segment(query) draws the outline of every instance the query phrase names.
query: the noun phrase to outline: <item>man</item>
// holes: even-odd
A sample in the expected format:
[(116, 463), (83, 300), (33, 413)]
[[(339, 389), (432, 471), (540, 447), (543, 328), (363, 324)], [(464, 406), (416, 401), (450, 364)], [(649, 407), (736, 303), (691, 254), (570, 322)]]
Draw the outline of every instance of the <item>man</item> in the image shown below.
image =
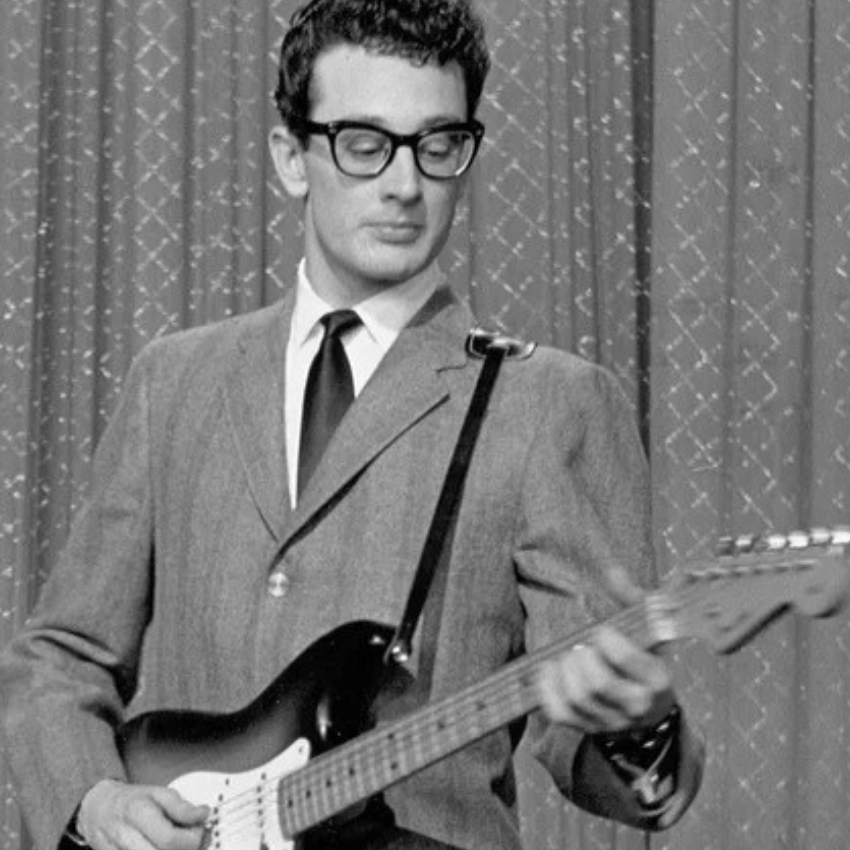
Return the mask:
[[(195, 850), (218, 800), (188, 800), (175, 789), (129, 779), (115, 743), (115, 728), (133, 716), (164, 709), (229, 713), (243, 707), (315, 640), (348, 620), (398, 621), (482, 360), (465, 348), (473, 319), (447, 288), (436, 266), (482, 132), (474, 117), (488, 65), (480, 23), (463, 0), (315, 0), (295, 15), (282, 49), (278, 103), (284, 123), (271, 134), (273, 161), (288, 193), (303, 205), (306, 250), (295, 290), (278, 305), (208, 327), (172, 335), (149, 346), (133, 365), (121, 403), (98, 449), (92, 493), (29, 624), (6, 651), (0, 672), (5, 741), (37, 847), (53, 849), (64, 835), (101, 850)], [(645, 465), (623, 397), (607, 373), (564, 353), (542, 349), (504, 362), (476, 448), (447, 559), (418, 632), (410, 667), (429, 686), (413, 702), (443, 697), (484, 678), (524, 651), (534, 650), (635, 600), (653, 579)], [(614, 629), (600, 626), (580, 645), (539, 666), (540, 704), (526, 728), (535, 752), (568, 798), (590, 811), (647, 829), (665, 828), (681, 815), (698, 788), (702, 753), (678, 709), (667, 664)], [(312, 846), (374, 848), (518, 848), (512, 752), (520, 730), (513, 723), (386, 791), (384, 804), (314, 834)], [(317, 461), (312, 453), (313, 366), (327, 349), (340, 367), (340, 341), (355, 397)], [(347, 310), (335, 342), (323, 316)], [(261, 829), (243, 845), (276, 847)]]

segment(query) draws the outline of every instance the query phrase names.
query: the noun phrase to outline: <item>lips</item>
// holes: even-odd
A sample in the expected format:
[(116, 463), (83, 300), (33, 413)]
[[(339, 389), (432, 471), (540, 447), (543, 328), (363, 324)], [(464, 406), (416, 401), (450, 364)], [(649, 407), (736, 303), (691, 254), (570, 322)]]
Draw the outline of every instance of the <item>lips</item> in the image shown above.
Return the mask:
[(370, 228), (379, 240), (387, 242), (403, 244), (414, 241), (418, 238), (424, 229), (424, 225), (417, 222), (409, 221), (379, 221), (369, 224)]

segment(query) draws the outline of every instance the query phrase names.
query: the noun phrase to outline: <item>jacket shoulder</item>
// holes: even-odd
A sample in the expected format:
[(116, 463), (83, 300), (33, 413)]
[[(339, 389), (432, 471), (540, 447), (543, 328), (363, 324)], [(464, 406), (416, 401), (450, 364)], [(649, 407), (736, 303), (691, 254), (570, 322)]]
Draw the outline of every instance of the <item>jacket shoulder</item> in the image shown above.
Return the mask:
[(512, 370), (520, 373), (545, 375), (554, 380), (567, 380), (571, 381), (596, 378), (601, 374), (610, 374), (608, 369), (567, 350), (541, 344), (520, 343), (524, 346), (523, 356), (507, 358), (506, 366)]
[(201, 373), (218, 371), (224, 364), (232, 362), (235, 354), (251, 342), (265, 338), (272, 340), (281, 338), (285, 329), (280, 319), (282, 311), (278, 303), (255, 311), (226, 318), (203, 325), (172, 332), (156, 338), (147, 343), (134, 359), (133, 368), (151, 375), (168, 378), (187, 371)]
[(244, 352), (252, 346), (263, 353), (263, 358), (269, 362), (283, 361), (284, 331), (281, 307), (276, 304), (258, 310), (192, 328), (176, 331), (149, 341), (134, 359), (125, 381), (127, 389), (147, 387), (152, 396), (162, 401), (167, 399), (199, 402), (202, 398), (211, 398), (240, 361)]
[(232, 345), (238, 345), (241, 340), (270, 327), (280, 315), (282, 306), (278, 303), (247, 313), (229, 317), (201, 325), (172, 332), (154, 339), (147, 343), (140, 352), (139, 357), (155, 359), (177, 357), (206, 356), (225, 349)]

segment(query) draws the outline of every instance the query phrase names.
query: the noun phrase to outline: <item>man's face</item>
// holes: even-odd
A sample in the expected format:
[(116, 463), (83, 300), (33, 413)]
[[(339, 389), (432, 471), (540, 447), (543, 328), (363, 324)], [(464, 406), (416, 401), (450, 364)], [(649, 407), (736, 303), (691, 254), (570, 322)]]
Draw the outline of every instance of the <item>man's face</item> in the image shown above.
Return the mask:
[[(387, 169), (374, 178), (348, 177), (335, 167), (328, 138), (313, 134), (307, 149), (299, 152), (303, 188), (290, 193), (305, 195), (305, 254), (309, 279), (320, 294), (354, 303), (386, 287), (409, 280), (429, 266), (442, 249), (449, 234), (464, 179), (434, 180), (420, 174), (410, 147), (399, 147)], [(465, 86), (461, 68), (455, 62), (441, 68), (434, 65), (416, 66), (404, 58), (377, 54), (349, 45), (337, 45), (319, 56), (314, 68), (312, 121), (323, 123), (342, 120), (365, 122), (399, 134), (410, 134), (439, 125), (467, 120)]]

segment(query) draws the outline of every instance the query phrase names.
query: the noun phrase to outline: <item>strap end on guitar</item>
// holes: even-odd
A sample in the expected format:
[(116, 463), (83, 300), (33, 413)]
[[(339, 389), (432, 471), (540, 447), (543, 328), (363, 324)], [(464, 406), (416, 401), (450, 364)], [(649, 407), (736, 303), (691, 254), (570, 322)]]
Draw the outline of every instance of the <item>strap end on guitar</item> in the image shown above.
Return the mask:
[(412, 649), (410, 637), (401, 634), (397, 634), (390, 643), (384, 655), (384, 664), (388, 666), (391, 664), (405, 664), (410, 658), (412, 653)]

